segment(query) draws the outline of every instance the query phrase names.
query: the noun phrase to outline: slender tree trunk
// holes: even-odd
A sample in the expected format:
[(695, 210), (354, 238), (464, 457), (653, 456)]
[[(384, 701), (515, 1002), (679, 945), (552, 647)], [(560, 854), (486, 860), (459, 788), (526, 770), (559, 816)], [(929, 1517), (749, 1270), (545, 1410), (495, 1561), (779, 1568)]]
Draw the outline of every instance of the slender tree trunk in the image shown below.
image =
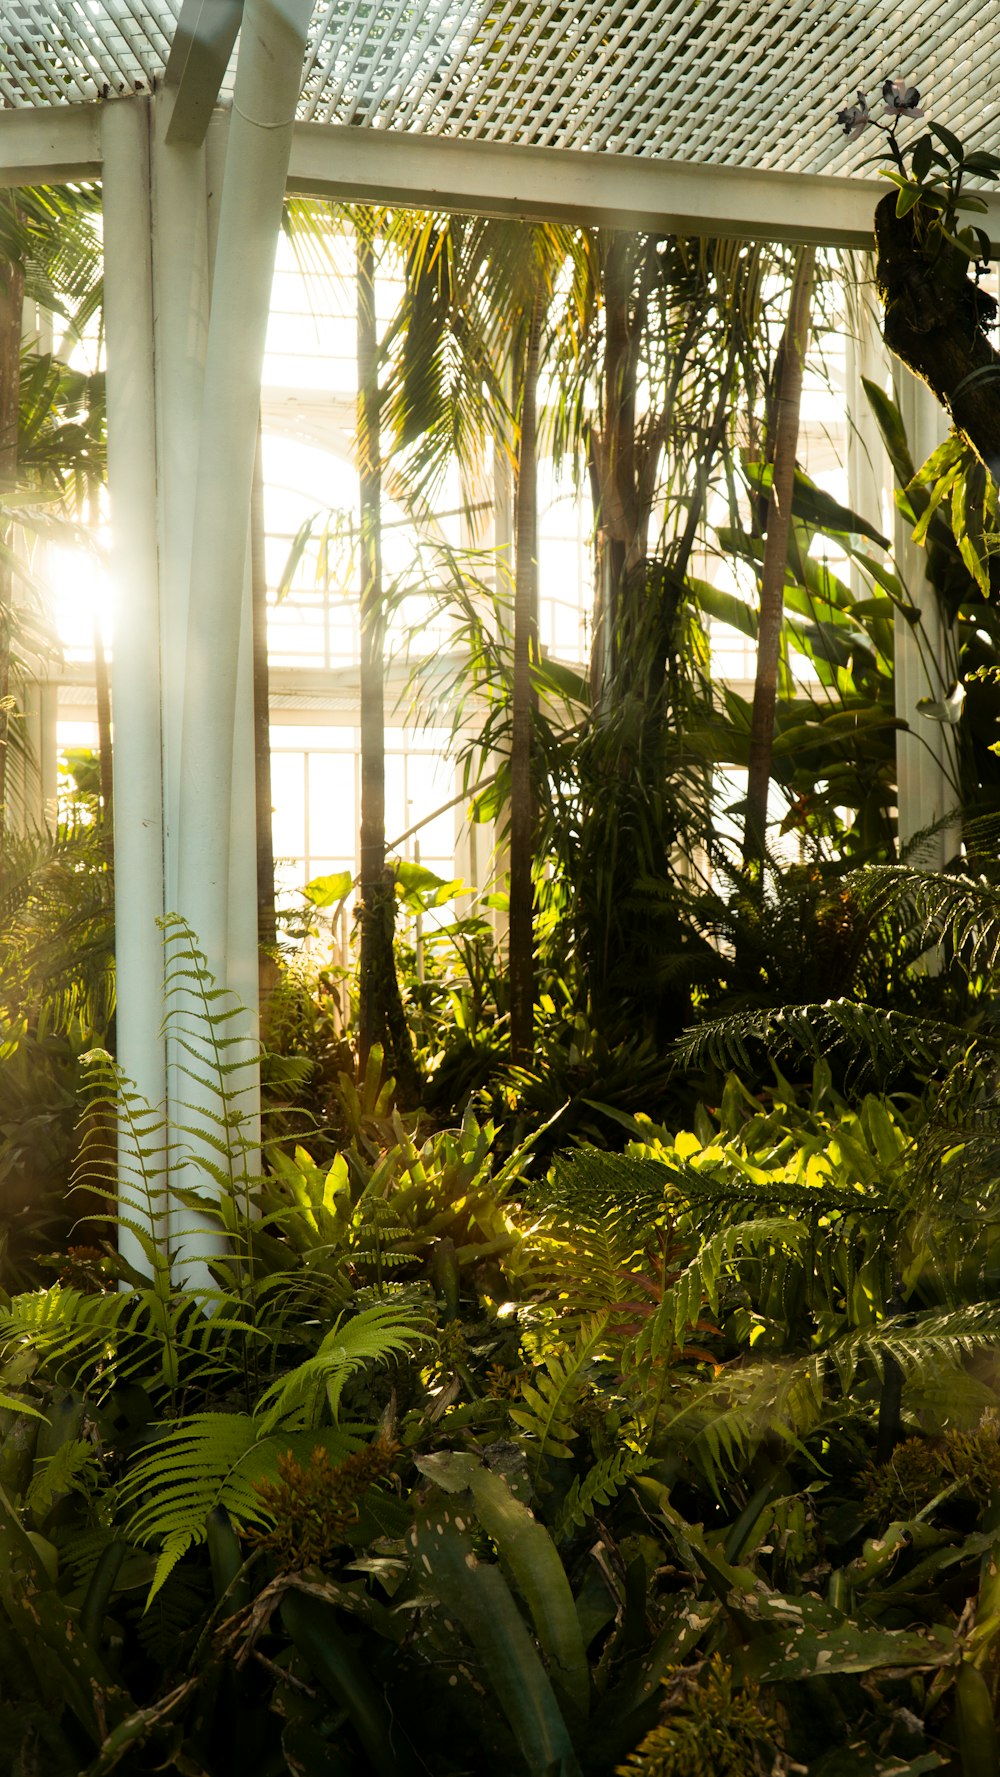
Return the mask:
[[(261, 430), (259, 423), (251, 498), (250, 535), (252, 631), (252, 669), (254, 712), (254, 753), (258, 931), (258, 945), (261, 952), (271, 951), (276, 941), (274, 856), (273, 852), (267, 618), (267, 587)], [(264, 973), (264, 957), (259, 966)]]
[(394, 955), (395, 883), (385, 859), (385, 745), (384, 722), (385, 625), (382, 576), (381, 527), (382, 472), (381, 455), (381, 402), (378, 378), (378, 342), (376, 308), (375, 247), (362, 228), (357, 233), (357, 348), (358, 382), (357, 443), (360, 503), (361, 586), (360, 591), (361, 927), (358, 1058), (363, 1073), (375, 1042), (385, 1043), (396, 1076), (401, 1104), (412, 1105), (419, 1101), (420, 1084), (397, 981)]
[[(110, 679), (103, 633), (99, 612), (95, 611), (94, 622), (94, 648), (95, 682), (98, 734), (98, 754), (102, 815), (105, 832), (110, 836), (113, 804), (113, 760), (112, 715)], [(88, 520), (92, 531), (96, 531), (100, 519), (99, 497), (96, 489), (92, 489), (88, 501)]]
[(520, 417), (517, 460), (511, 766), (509, 964), (511, 1036), (511, 1058), (517, 1065), (529, 1065), (533, 1056), (534, 958), (532, 866), (536, 822), (532, 781), (532, 731), (535, 700), (531, 671), (538, 657), (537, 406), (541, 329), (544, 310), (544, 289), (539, 278), (532, 302), (522, 357)]
[(765, 856), (767, 804), (771, 772), (784, 585), (788, 551), (804, 365), (808, 339), (815, 252), (812, 246), (801, 246), (797, 252), (781, 356), (777, 393), (771, 492), (767, 512), (767, 529), (761, 575), (757, 659), (751, 728), (744, 842), (744, 864), (759, 864)]
[(382, 605), (380, 405), (378, 383), (378, 347), (375, 302), (375, 255), (372, 241), (360, 230), (357, 236), (357, 355), (358, 377), (357, 440), (360, 503), (360, 709), (361, 809), (360, 813), (361, 937), (359, 984), (359, 1064), (363, 1073), (378, 1032), (378, 926), (385, 857), (384, 772), (384, 615)]
[(102, 812), (102, 820), (106, 829), (110, 832), (113, 801), (113, 754), (110, 680), (103, 634), (98, 617), (94, 625), (95, 682), (98, 731), (98, 755)]
[[(8, 497), (17, 477), (20, 392), (20, 370), (24, 289), (23, 269), (19, 265), (8, 263), (0, 267), (0, 498)], [(7, 803), (10, 714), (9, 709), (12, 635), (13, 576), (9, 560), (0, 558), (0, 861), (4, 854), (7, 823)], [(0, 526), (0, 541), (10, 547), (10, 526)]]

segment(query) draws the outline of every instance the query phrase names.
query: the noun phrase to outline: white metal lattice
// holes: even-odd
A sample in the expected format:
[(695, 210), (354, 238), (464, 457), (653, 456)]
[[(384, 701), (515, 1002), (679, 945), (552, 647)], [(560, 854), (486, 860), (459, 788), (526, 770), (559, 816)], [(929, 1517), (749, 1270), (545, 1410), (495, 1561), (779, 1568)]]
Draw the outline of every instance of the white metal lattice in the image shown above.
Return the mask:
[(0, 101), (9, 106), (42, 106), (90, 101), (109, 91), (116, 93), (148, 89), (164, 69), (180, 0), (0, 0)]
[[(591, 150), (801, 172), (845, 172), (864, 162), (865, 142), (848, 144), (836, 128), (833, 115), (860, 84), (874, 96), (885, 74), (919, 81), (933, 116), (960, 134), (995, 148), (1000, 130), (1000, 40), (992, 8), (977, 0), (808, 0), (729, 0), (317, 0), (304, 74), (300, 116), (308, 120), (490, 142)], [(0, 104), (15, 106), (76, 103), (155, 82), (162, 74), (180, 0), (0, 0)]]

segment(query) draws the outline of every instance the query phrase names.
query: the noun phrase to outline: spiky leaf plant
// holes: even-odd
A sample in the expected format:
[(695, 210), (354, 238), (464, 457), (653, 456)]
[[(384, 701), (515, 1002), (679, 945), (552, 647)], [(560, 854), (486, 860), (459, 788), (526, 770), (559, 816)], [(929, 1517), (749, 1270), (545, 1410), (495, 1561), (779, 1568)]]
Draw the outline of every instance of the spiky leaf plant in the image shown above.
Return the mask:
[(688, 1671), (674, 1675), (665, 1688), (663, 1719), (618, 1770), (617, 1777), (774, 1777), (787, 1767), (780, 1757), (778, 1724), (763, 1710), (757, 1685), (735, 1689), (732, 1672), (716, 1656), (698, 1673)]

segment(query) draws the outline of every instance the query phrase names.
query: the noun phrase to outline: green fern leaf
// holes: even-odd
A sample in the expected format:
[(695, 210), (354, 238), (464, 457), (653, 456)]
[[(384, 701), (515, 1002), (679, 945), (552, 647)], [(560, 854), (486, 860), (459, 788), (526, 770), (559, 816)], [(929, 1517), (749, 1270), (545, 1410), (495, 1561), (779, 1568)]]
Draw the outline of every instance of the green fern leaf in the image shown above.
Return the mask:
[(418, 1320), (411, 1305), (390, 1301), (373, 1305), (349, 1319), (340, 1319), (324, 1338), (318, 1352), (265, 1390), (255, 1408), (256, 1421), (264, 1435), (285, 1423), (314, 1423), (323, 1401), (336, 1417), (344, 1386), (351, 1377), (369, 1365), (410, 1354), (427, 1336), (426, 1319)]
[(57, 1495), (73, 1491), (86, 1491), (86, 1482), (97, 1475), (97, 1465), (93, 1445), (86, 1440), (70, 1439), (60, 1446), (51, 1457), (38, 1460), (23, 1502), (41, 1523)]
[(641, 1474), (645, 1460), (637, 1453), (628, 1449), (621, 1449), (608, 1458), (594, 1465), (585, 1476), (575, 1478), (556, 1516), (554, 1532), (557, 1539), (566, 1535), (571, 1529), (584, 1527), (598, 1509), (609, 1504), (634, 1475)]
[(565, 1355), (551, 1355), (534, 1374), (534, 1381), (521, 1384), (522, 1405), (510, 1408), (510, 1417), (529, 1437), (536, 1478), (545, 1457), (564, 1459), (572, 1457), (571, 1445), (577, 1434), (572, 1421), (573, 1408), (586, 1381), (587, 1368), (598, 1350), (609, 1325), (609, 1314), (598, 1314), (581, 1326), (574, 1344)]
[(187, 1550), (205, 1541), (207, 1517), (215, 1506), (222, 1505), (237, 1524), (262, 1526), (269, 1521), (255, 1485), (261, 1480), (278, 1481), (278, 1458), (288, 1450), (300, 1461), (307, 1461), (313, 1449), (322, 1445), (334, 1463), (341, 1461), (362, 1441), (350, 1428), (329, 1427), (296, 1433), (265, 1434), (253, 1416), (245, 1414), (204, 1413), (185, 1417), (169, 1428), (132, 1468), (121, 1488), (121, 1505), (126, 1511), (132, 1507), (125, 1534), (141, 1546), (160, 1545), (147, 1608)]

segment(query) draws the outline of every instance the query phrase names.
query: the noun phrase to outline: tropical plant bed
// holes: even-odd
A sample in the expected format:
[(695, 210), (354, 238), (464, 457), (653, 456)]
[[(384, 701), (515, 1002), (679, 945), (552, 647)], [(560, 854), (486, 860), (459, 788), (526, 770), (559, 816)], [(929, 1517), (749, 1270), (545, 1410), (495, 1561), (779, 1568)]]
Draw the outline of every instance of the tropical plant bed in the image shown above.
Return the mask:
[[(474, 1120), (424, 1138), (396, 1110), (376, 1052), (362, 1087), (340, 1082), (345, 1145), (330, 1165), (278, 1148), (256, 1176), (232, 1072), (217, 1071), (218, 1156), (183, 1197), (223, 1227), (229, 1256), (212, 1260), (212, 1283), (177, 1287), (164, 1252), (148, 1240), (146, 1276), (95, 1246), (48, 1289), (13, 1296), (0, 1309), (3, 1405), (0, 1450), (0, 1769), (14, 1773), (391, 1774), (781, 1774), (995, 1773), (1000, 1501), (992, 1148), (982, 1104), (966, 1128), (954, 1081), (909, 1098), (837, 1093), (822, 1062), (805, 1090), (782, 1080), (753, 1095), (731, 1074), (718, 1103), (678, 1134), (624, 1114), (624, 1153), (576, 1147), (532, 1177), (532, 1139), (501, 1161), (494, 1127)], [(135, 1232), (164, 1187), (165, 1132), (127, 1091), (135, 1144), (121, 1212)], [(183, 933), (173, 933), (190, 982), (173, 1016), (192, 1033), (212, 985)], [(107, 1060), (94, 1059), (95, 1101), (124, 1089)], [(81, 1184), (105, 1182), (85, 1156)], [(220, 1039), (219, 1000), (203, 1024)]]

